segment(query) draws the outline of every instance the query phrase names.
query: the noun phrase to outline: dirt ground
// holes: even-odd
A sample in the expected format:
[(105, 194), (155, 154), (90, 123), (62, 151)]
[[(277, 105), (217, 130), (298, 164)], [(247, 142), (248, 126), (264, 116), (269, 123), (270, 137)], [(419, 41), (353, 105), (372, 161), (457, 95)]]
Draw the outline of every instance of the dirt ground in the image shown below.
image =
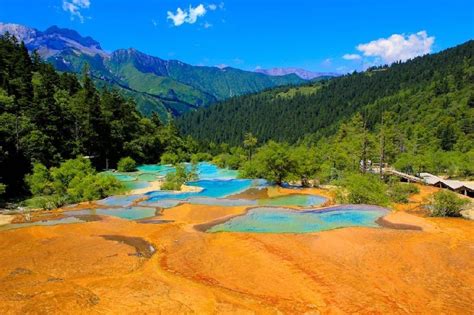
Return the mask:
[[(185, 204), (165, 211), (156, 220), (172, 220), (165, 224), (140, 223), (109, 217), (99, 221), (46, 227), (34, 227), (0, 232), (0, 314), (7, 314), (154, 314), (211, 313), (254, 314), (344, 314), (351, 313), (374, 314), (473, 314), (474, 291), (474, 222), (459, 218), (453, 219), (424, 217), (418, 206), (432, 191), (422, 189), (419, 195), (412, 197), (410, 205), (398, 206), (384, 220), (393, 224), (391, 228), (347, 228), (307, 234), (206, 233), (198, 231), (194, 226), (245, 212), (246, 207), (222, 207)], [(420, 229), (396, 229), (397, 225), (416, 226)], [(286, 194), (285, 189), (273, 193)]]

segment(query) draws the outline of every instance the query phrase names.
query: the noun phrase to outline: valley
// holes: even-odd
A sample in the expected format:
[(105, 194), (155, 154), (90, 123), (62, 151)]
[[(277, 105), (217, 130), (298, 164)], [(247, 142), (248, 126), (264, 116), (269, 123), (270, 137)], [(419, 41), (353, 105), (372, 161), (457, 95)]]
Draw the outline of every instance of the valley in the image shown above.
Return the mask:
[(120, 49), (111, 53), (102, 49), (100, 43), (89, 37), (83, 37), (75, 31), (52, 26), (43, 32), (23, 25), (0, 23), (0, 35), (8, 33), (23, 41), (30, 52), (37, 51), (42, 58), (55, 66), (56, 70), (80, 74), (88, 64), (90, 73), (97, 85), (117, 89), (134, 98), (141, 113), (149, 116), (154, 112), (160, 115), (161, 119), (166, 119), (168, 110), (174, 115), (180, 115), (188, 111), (201, 107), (235, 96), (259, 91), (276, 86), (298, 84), (306, 81), (294, 74), (279, 76), (272, 76), (231, 68), (203, 67), (190, 65), (177, 60), (165, 60), (151, 56), (132, 48), (128, 49)]
[(126, 1), (68, 0), (29, 1), (19, 0), (3, 2), (0, 12), (0, 314), (471, 314), (474, 301), (474, 75), (473, 4), (464, 0), (454, 1), (448, 6), (426, 1), (375, 2), (371, 3), (301, 1), (251, 2)]

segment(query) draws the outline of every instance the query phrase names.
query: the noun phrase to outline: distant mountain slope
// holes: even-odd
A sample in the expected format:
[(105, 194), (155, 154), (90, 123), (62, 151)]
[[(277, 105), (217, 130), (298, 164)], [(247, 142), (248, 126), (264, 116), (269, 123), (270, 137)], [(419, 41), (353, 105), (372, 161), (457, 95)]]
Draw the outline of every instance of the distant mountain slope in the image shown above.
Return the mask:
[(321, 78), (327, 78), (340, 76), (340, 74), (329, 72), (314, 72), (299, 68), (295, 68), (289, 67), (291, 68), (283, 68), (261, 69), (256, 69), (255, 72), (264, 74), (272, 76), (282, 76), (291, 74), (295, 74), (299, 77), (305, 80), (311, 80)]
[(202, 67), (194, 66), (175, 60), (165, 60), (145, 54), (134, 49), (121, 49), (111, 53), (104, 51), (99, 43), (90, 37), (84, 37), (75, 31), (52, 26), (44, 32), (21, 25), (0, 23), (0, 35), (8, 32), (24, 42), (27, 48), (31, 51), (37, 50), (40, 55), (55, 66), (58, 70), (79, 73), (87, 62), (90, 66), (90, 70), (97, 84), (111, 86), (125, 91), (129, 95), (137, 100), (138, 107), (142, 113), (149, 114), (154, 111), (159, 113), (162, 117), (166, 116), (166, 112), (170, 110), (176, 115), (235, 96), (251, 93), (278, 86), (303, 83), (305, 81), (294, 74), (276, 77), (232, 68)]
[(251, 132), (264, 142), (270, 139), (293, 142), (309, 134), (320, 135), (332, 135), (340, 124), (359, 112), (366, 116), (369, 127), (374, 126), (384, 110), (393, 112), (400, 124), (418, 125), (427, 133), (443, 133), (439, 126), (453, 125), (447, 128), (453, 137), (465, 134), (474, 135), (474, 40), (436, 54), (416, 58), (405, 63), (396, 63), (389, 67), (377, 67), (365, 72), (348, 75), (319, 83), (317, 82), (293, 88), (278, 88), (250, 95), (233, 98), (205, 109), (186, 114), (177, 121), (181, 131), (205, 142), (213, 141), (217, 143), (226, 142), (233, 145), (241, 144), (244, 133)]

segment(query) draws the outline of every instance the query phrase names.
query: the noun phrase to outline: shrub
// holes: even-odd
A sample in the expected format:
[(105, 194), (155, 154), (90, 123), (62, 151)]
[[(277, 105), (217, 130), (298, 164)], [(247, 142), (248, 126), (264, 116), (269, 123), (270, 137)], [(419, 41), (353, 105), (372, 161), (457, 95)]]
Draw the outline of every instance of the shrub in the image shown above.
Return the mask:
[(54, 193), (54, 189), (51, 177), (49, 172), (47, 168), (43, 165), (39, 163), (35, 163), (33, 166), (33, 170), (32, 174), (28, 174), (25, 178), (25, 180), (30, 190), (33, 195), (50, 195)]
[(180, 162), (181, 162), (180, 157), (176, 154), (172, 152), (165, 152), (161, 157), (161, 163), (164, 164), (176, 164)]
[(290, 154), (289, 156), (290, 160), (294, 161), (294, 168), (291, 175), (288, 177), (300, 181), (302, 186), (309, 186), (310, 184), (309, 180), (314, 178), (316, 174), (320, 171), (320, 162), (317, 158), (316, 150), (312, 148), (305, 145), (299, 145), (299, 146), (290, 148)]
[(328, 184), (336, 180), (340, 177), (340, 172), (335, 168), (327, 162), (325, 162), (321, 164), (320, 170), (316, 173), (316, 177), (319, 181), (320, 184)]
[(70, 184), (74, 179), (79, 180), (87, 176), (96, 174), (95, 170), (92, 166), (90, 160), (86, 159), (82, 157), (78, 157), (78, 158), (65, 161), (66, 162), (61, 163), (59, 167), (54, 167), (49, 170), (49, 177), (52, 182), (53, 189), (54, 193), (63, 196), (67, 195), (67, 190), (70, 186)]
[(285, 181), (294, 179), (295, 177), (296, 162), (291, 158), (289, 145), (284, 143), (278, 143), (274, 141), (270, 141), (260, 148), (258, 150), (250, 161), (243, 163), (241, 169), (241, 176), (249, 178), (262, 178), (280, 185)]
[(56, 209), (60, 207), (66, 203), (66, 200), (57, 195), (51, 195), (49, 196), (37, 196), (26, 200), (26, 205), (31, 208), (41, 209), (46, 210), (51, 210)]
[(408, 203), (408, 199), (411, 194), (419, 193), (419, 189), (416, 185), (408, 183), (403, 183), (397, 182), (392, 184), (391, 183), (388, 193), (390, 197), (393, 202), (402, 203)]
[(225, 167), (227, 168), (236, 170), (237, 169), (240, 167), (244, 160), (241, 156), (234, 154), (232, 154), (228, 156), (225, 162)]
[(220, 154), (213, 157), (212, 162), (213, 164), (220, 168), (225, 168), (225, 156), (229, 154)]
[(385, 206), (389, 203), (389, 199), (386, 193), (387, 191), (387, 185), (380, 180), (377, 176), (368, 174), (349, 173), (344, 175), (342, 179), (336, 182), (341, 187), (336, 194), (336, 200), (341, 203), (366, 204), (371, 204)]
[(82, 178), (76, 177), (70, 184), (68, 188), (67, 192), (70, 202), (90, 201), (104, 198), (111, 195), (123, 190), (123, 184), (113, 176), (109, 175), (99, 174), (92, 175), (88, 175)]
[(164, 190), (181, 190), (181, 187), (184, 182), (180, 181), (176, 175), (175, 171), (170, 173), (166, 174), (165, 180), (161, 186), (161, 189)]
[(132, 172), (136, 170), (136, 163), (134, 159), (130, 157), (124, 157), (118, 162), (117, 167), (118, 171), (123, 172)]
[(433, 195), (429, 206), (431, 211), (431, 215), (434, 216), (443, 217), (448, 216), (453, 217), (460, 216), (460, 212), (464, 206), (470, 202), (468, 200), (458, 197), (457, 194), (450, 191), (439, 191)]
[(99, 198), (104, 198), (116, 194), (125, 190), (125, 187), (123, 183), (115, 177), (110, 175), (100, 174), (95, 175), (95, 180), (94, 189), (99, 193)]
[(196, 163), (205, 161), (209, 161), (212, 160), (212, 155), (208, 153), (204, 153), (200, 152), (191, 155), (191, 163)]
[(235, 154), (223, 153), (214, 157), (212, 161), (215, 165), (221, 168), (237, 169), (241, 166), (245, 159), (245, 156), (242, 156), (237, 153)]
[(167, 190), (181, 190), (181, 186), (187, 182), (197, 179), (198, 175), (197, 174), (196, 167), (195, 163), (190, 170), (186, 169), (185, 164), (178, 164), (175, 171), (171, 172), (166, 175), (165, 180), (160, 189)]
[(70, 202), (76, 202), (87, 201), (103, 198), (123, 190), (123, 185), (119, 180), (114, 177), (109, 175), (97, 174), (91, 165), (89, 160), (79, 157), (73, 160), (68, 160), (64, 162), (58, 167), (54, 167), (48, 170), (43, 164), (34, 164), (33, 173), (26, 176), (26, 180), (34, 197), (27, 201), (27, 205), (34, 208), (51, 209), (56, 208)]

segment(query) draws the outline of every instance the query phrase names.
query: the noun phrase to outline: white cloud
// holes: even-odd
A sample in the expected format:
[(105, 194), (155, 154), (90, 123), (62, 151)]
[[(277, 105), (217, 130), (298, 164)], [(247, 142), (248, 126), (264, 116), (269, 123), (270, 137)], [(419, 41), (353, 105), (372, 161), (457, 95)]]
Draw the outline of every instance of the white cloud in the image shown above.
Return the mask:
[(220, 69), (223, 69), (229, 67), (227, 64), (218, 64), (214, 66), (218, 68)]
[(343, 57), (343, 59), (348, 60), (360, 60), (361, 58), (362, 57), (358, 54), (345, 54)]
[(158, 26), (158, 22), (154, 19), (151, 20), (153, 26), (156, 27)]
[(90, 0), (63, 0), (62, 7), (63, 10), (70, 13), (72, 21), (75, 17), (79, 19), (81, 23), (83, 23), (85, 18), (84, 17), (81, 12), (82, 9), (87, 9), (89, 8), (91, 4)]
[(209, 10), (214, 11), (218, 9), (219, 9), (223, 10), (225, 6), (224, 2), (220, 2), (219, 4), (213, 3), (209, 4), (207, 7)]
[(204, 6), (205, 5), (201, 4), (194, 8), (193, 9), (190, 5), (189, 12), (187, 23), (194, 24), (197, 20), (197, 18), (205, 15), (207, 11)]
[(212, 27), (214, 25), (208, 22), (205, 22), (203, 25), (204, 28), (207, 29)]
[(188, 13), (183, 11), (181, 8), (178, 8), (175, 15), (173, 12), (169, 11), (167, 13), (167, 19), (173, 20), (172, 21), (175, 26), (179, 26), (185, 23), (186, 20), (188, 16)]
[(363, 53), (364, 56), (380, 58), (383, 62), (391, 64), (396, 61), (405, 61), (414, 57), (427, 54), (431, 52), (433, 44), (435, 40), (434, 36), (429, 37), (426, 31), (421, 31), (417, 33), (408, 35), (402, 34), (394, 34), (387, 38), (382, 38), (363, 44), (358, 45), (356, 48)]
[(173, 20), (172, 21), (174, 25), (175, 26), (179, 26), (185, 24), (183, 23), (194, 24), (197, 20), (198, 18), (204, 16), (207, 12), (207, 11), (203, 4), (200, 4), (193, 8), (191, 5), (188, 10), (182, 10), (181, 8), (177, 8), (176, 13), (171, 12), (173, 11), (168, 11), (167, 14), (167, 19)]

